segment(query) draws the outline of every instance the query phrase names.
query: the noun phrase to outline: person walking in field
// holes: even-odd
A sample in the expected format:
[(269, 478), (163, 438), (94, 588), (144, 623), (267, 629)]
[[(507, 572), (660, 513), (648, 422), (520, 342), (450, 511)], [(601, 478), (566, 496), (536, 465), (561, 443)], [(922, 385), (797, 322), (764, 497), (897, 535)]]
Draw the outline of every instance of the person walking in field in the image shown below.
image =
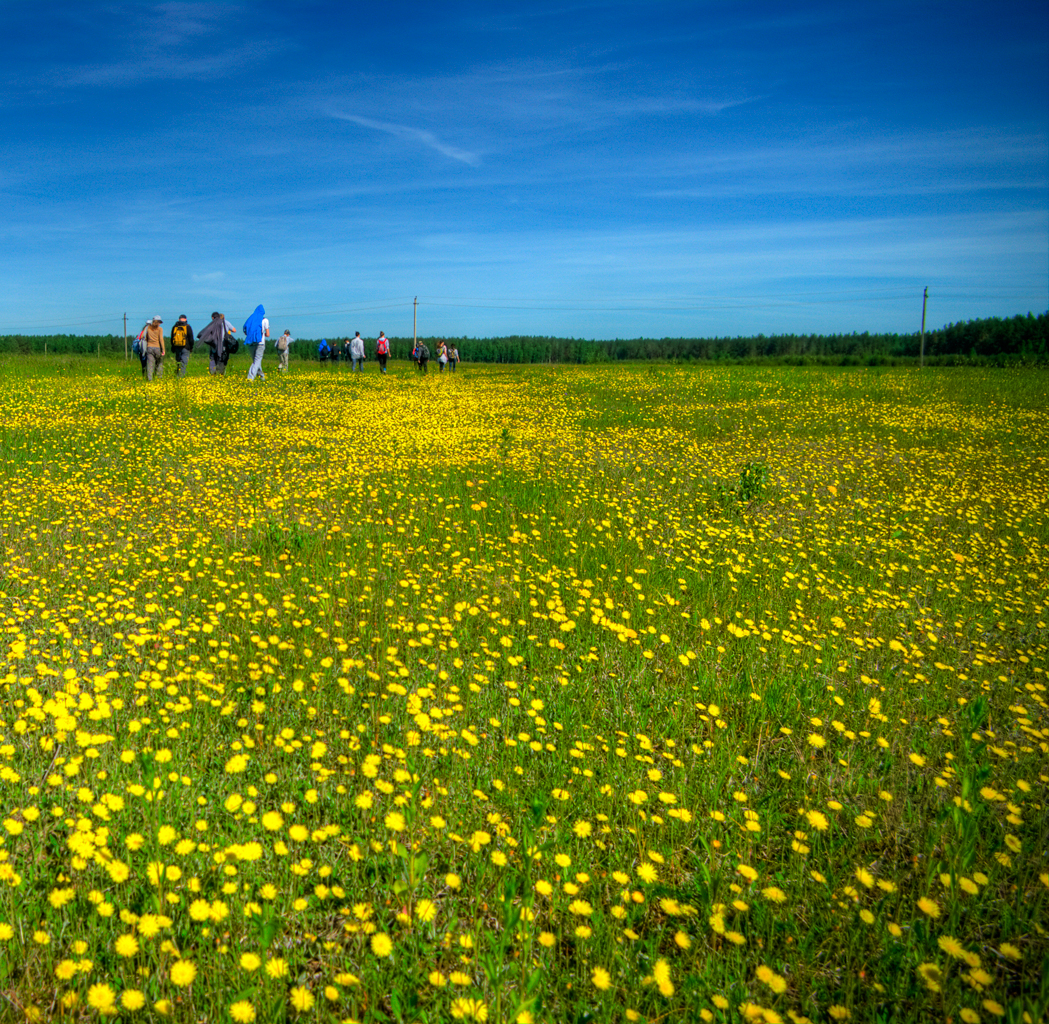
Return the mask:
[(162, 327), (163, 321), (159, 316), (155, 316), (146, 330), (145, 344), (146, 360), (146, 373), (147, 381), (152, 381), (155, 375), (159, 378), (163, 373), (163, 362), (165, 354), (165, 340)]
[(417, 347), (418, 349), (418, 366), (422, 374), (427, 374), (428, 370), (428, 362), (430, 358), (430, 352), (428, 347), (420, 340)]
[(188, 323), (187, 318), (185, 313), (178, 318), (171, 332), (171, 350), (176, 363), (176, 373), (179, 378), (186, 375), (188, 368), (189, 358), (194, 346), (195, 339), (192, 327)]
[(386, 374), (387, 370), (387, 362), (390, 352), (390, 348), (389, 341), (381, 330), (376, 343), (376, 354), (380, 369), (381, 374)]
[(438, 345), (438, 354), (439, 372), (443, 373), (445, 367), (448, 362), (448, 351), (446, 343), (442, 338)]
[(450, 372), (455, 372), (460, 359), (457, 347), (453, 345), (451, 348), (449, 355), (449, 366)]
[(211, 322), (207, 327), (200, 332), (197, 339), (206, 343), (210, 349), (209, 374), (224, 376), (229, 357), (235, 350), (236, 343), (233, 337), (236, 329), (232, 323), (219, 312), (213, 312)]
[(290, 335), (290, 330), (286, 330), (278, 339), (276, 343), (276, 348), (279, 354), (278, 370), (283, 373), (288, 371), (290, 346), (295, 341)]
[(138, 357), (140, 361), (141, 371), (142, 376), (145, 377), (146, 373), (146, 333), (150, 325), (150, 321), (146, 321), (136, 338), (133, 344), (133, 351)]
[(354, 338), (350, 343), (350, 354), (354, 372), (362, 372), (365, 359), (365, 350), (364, 343), (359, 331), (357, 331)]
[(269, 335), (269, 324), (263, 305), (259, 304), (243, 325), (246, 345), (252, 350), (252, 362), (247, 374), (247, 380), (254, 380), (258, 379), (265, 381), (265, 374), (262, 370), (262, 360), (266, 345), (266, 339)]

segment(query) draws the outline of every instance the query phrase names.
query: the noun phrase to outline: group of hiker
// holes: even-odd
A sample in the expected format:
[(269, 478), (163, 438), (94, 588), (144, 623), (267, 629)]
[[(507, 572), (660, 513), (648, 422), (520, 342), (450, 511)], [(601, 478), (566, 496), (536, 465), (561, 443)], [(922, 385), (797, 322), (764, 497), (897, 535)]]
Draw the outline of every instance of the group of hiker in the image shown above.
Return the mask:
[[(367, 358), (365, 354), (365, 343), (358, 330), (353, 339), (346, 338), (341, 342), (322, 339), (318, 346), (318, 357), (321, 362), (350, 362), (354, 372), (362, 371)], [(456, 347), (449, 345), (442, 339), (438, 342), (437, 359), (441, 373), (447, 367), (453, 373), (461, 359)], [(416, 340), (411, 351), (411, 358), (419, 371), (426, 374), (431, 354), (428, 345)], [(387, 361), (391, 354), (390, 343), (382, 330), (375, 343), (377, 360), (382, 374), (387, 373)]]
[[(321, 362), (350, 362), (354, 372), (362, 372), (366, 360), (365, 343), (357, 330), (353, 339), (345, 338), (341, 343), (337, 341), (330, 343), (326, 339), (322, 339), (318, 346), (318, 357)], [(382, 374), (387, 373), (387, 362), (390, 356), (390, 342), (381, 330), (376, 341), (376, 357)]]
[[(209, 374), (223, 376), (230, 357), (239, 351), (240, 345), (236, 327), (221, 312), (213, 312), (210, 323), (196, 335), (184, 314), (179, 316), (169, 334), (170, 352), (164, 334), (162, 317), (155, 316), (145, 324), (135, 340), (133, 350), (139, 358), (143, 375), (150, 381), (163, 375), (164, 359), (170, 355), (176, 362), (176, 376), (186, 375), (190, 356), (198, 340), (209, 347)], [(262, 360), (271, 329), (263, 307), (260, 303), (243, 325), (244, 344), (251, 351), (252, 361), (247, 374), (249, 380), (266, 380), (265, 374), (262, 370)], [(294, 341), (288, 329), (278, 337), (275, 346), (279, 355), (278, 370), (287, 372), (290, 346)]]
[[(440, 372), (444, 371), (446, 367), (452, 372), (456, 371), (460, 358), (458, 350), (454, 345), (450, 345), (442, 339), (438, 341), (437, 360)], [(416, 341), (411, 352), (411, 357), (419, 371), (424, 374), (428, 372), (428, 365), (431, 353), (428, 346), (420, 341)]]
[[(143, 375), (149, 380), (162, 376), (164, 362), (169, 356), (175, 360), (177, 377), (185, 376), (195, 342), (203, 342), (209, 348), (209, 374), (221, 376), (225, 374), (229, 358), (239, 350), (241, 342), (237, 335), (238, 329), (221, 312), (213, 312), (210, 323), (196, 335), (184, 314), (177, 319), (166, 340), (161, 317), (156, 316), (146, 323), (135, 340), (134, 351), (140, 361)], [(270, 324), (261, 303), (242, 326), (243, 344), (251, 351), (252, 361), (247, 373), (248, 380), (266, 380), (261, 362), (270, 336)], [(366, 358), (364, 341), (357, 330), (354, 338), (332, 343), (323, 338), (317, 348), (320, 362), (350, 361), (355, 372), (362, 372)], [(441, 339), (437, 348), (437, 360), (440, 371), (455, 371), (460, 360), (458, 349)], [(278, 370), (282, 372), (288, 371), (290, 346), (295, 340), (287, 329), (277, 339), (275, 346), (279, 356)], [(389, 340), (381, 330), (375, 344), (375, 356), (382, 374), (386, 373), (391, 350)], [(411, 358), (420, 372), (427, 373), (431, 354), (426, 343), (416, 340), (411, 351)]]

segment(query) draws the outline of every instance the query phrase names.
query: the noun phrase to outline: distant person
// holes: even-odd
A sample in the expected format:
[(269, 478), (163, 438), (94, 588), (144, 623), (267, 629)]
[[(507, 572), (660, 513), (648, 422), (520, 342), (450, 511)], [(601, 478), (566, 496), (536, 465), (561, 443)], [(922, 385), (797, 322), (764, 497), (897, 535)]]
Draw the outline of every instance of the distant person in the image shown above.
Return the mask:
[(179, 378), (186, 375), (188, 368), (189, 358), (194, 346), (195, 339), (192, 327), (188, 324), (186, 315), (182, 314), (178, 319), (171, 332), (171, 351), (176, 363), (176, 373)]
[(239, 346), (234, 337), (235, 329), (234, 325), (219, 312), (213, 312), (210, 324), (201, 331), (197, 339), (207, 344), (210, 350), (209, 367), (209, 374), (223, 376), (225, 372), (230, 355), (234, 353)]
[(354, 372), (362, 372), (365, 359), (365, 350), (364, 343), (359, 331), (357, 331), (354, 338), (350, 343), (350, 355), (352, 362)]
[(428, 362), (430, 358), (430, 352), (428, 347), (421, 341), (418, 342), (418, 365), (421, 373), (425, 375), (428, 371)]
[(458, 349), (453, 345), (451, 348), (449, 355), (449, 368), (451, 372), (455, 372), (460, 360)]
[(289, 363), (290, 345), (295, 341), (290, 335), (290, 330), (286, 329), (276, 342), (276, 348), (279, 354), (278, 370), (281, 372), (287, 372), (289, 368)]
[(258, 379), (265, 381), (265, 375), (262, 369), (262, 360), (266, 345), (266, 339), (269, 334), (269, 323), (265, 316), (265, 311), (263, 305), (259, 304), (243, 325), (245, 343), (252, 353), (252, 362), (247, 374), (247, 380), (254, 380)]
[(344, 338), (342, 343), (339, 347), (339, 358), (342, 362), (347, 363), (351, 360), (351, 346), (349, 338)]
[(380, 372), (384, 375), (387, 371), (387, 362), (390, 352), (390, 347), (388, 339), (381, 330), (376, 343), (376, 352), (377, 360), (380, 366)]
[(413, 343), (413, 347), (411, 351), (411, 358), (413, 361), (417, 370), (420, 370), (420, 345), (417, 340)]
[(138, 356), (140, 363), (142, 376), (145, 377), (146, 371), (146, 333), (150, 325), (150, 321), (146, 321), (136, 338), (133, 344), (132, 351)]
[(318, 357), (320, 362), (323, 363), (328, 361), (333, 358), (332, 350), (327, 340), (322, 338), (318, 346)]
[(165, 340), (162, 327), (163, 321), (159, 316), (154, 316), (146, 331), (145, 345), (146, 359), (146, 376), (148, 381), (152, 381), (155, 374), (159, 379), (163, 373), (163, 361), (165, 354)]
[(446, 343), (443, 339), (440, 339), (438, 347), (438, 354), (439, 372), (443, 373), (445, 367), (448, 362), (448, 351)]

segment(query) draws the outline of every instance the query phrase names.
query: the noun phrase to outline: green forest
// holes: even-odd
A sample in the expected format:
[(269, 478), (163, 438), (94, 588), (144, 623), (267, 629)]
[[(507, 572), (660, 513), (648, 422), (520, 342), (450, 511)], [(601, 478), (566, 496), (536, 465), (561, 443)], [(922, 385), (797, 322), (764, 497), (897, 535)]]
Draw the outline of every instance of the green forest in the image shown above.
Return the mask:
[[(603, 341), (534, 336), (446, 339), (458, 347), (463, 362), (506, 363), (589, 363), (630, 360), (649, 360), (678, 362), (773, 363), (789, 365), (903, 365), (920, 361), (920, 333), (863, 333), (824, 335), (775, 334), (744, 337), (682, 338), (645, 338)], [(925, 362), (930, 365), (1035, 365), (1049, 363), (1049, 312), (1034, 316), (995, 317), (948, 324), (925, 333)], [(19, 354), (37, 353), (98, 355), (124, 351), (125, 339), (121, 335), (89, 336), (63, 335), (0, 335), (0, 353)], [(317, 359), (318, 339), (299, 339), (292, 347), (292, 359)], [(391, 337), (391, 353), (394, 359), (409, 359), (413, 339)], [(421, 338), (436, 358), (437, 338)], [(375, 344), (369, 338), (369, 357)]]

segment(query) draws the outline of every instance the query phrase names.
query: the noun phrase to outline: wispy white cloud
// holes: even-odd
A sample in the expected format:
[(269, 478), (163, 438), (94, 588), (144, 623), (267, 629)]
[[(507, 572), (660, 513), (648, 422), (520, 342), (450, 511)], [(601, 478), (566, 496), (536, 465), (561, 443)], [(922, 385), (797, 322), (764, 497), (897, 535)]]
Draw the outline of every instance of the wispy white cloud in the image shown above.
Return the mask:
[(218, 271), (200, 274), (195, 273), (191, 275), (191, 280), (195, 283), (215, 284), (224, 280), (226, 276), (224, 272)]
[(400, 139), (421, 144), (436, 151), (449, 158), (472, 166), (480, 163), (478, 154), (445, 143), (430, 131), (409, 126), (377, 120), (353, 114), (349, 114), (330, 108), (327, 112), (331, 117), (385, 133)]

